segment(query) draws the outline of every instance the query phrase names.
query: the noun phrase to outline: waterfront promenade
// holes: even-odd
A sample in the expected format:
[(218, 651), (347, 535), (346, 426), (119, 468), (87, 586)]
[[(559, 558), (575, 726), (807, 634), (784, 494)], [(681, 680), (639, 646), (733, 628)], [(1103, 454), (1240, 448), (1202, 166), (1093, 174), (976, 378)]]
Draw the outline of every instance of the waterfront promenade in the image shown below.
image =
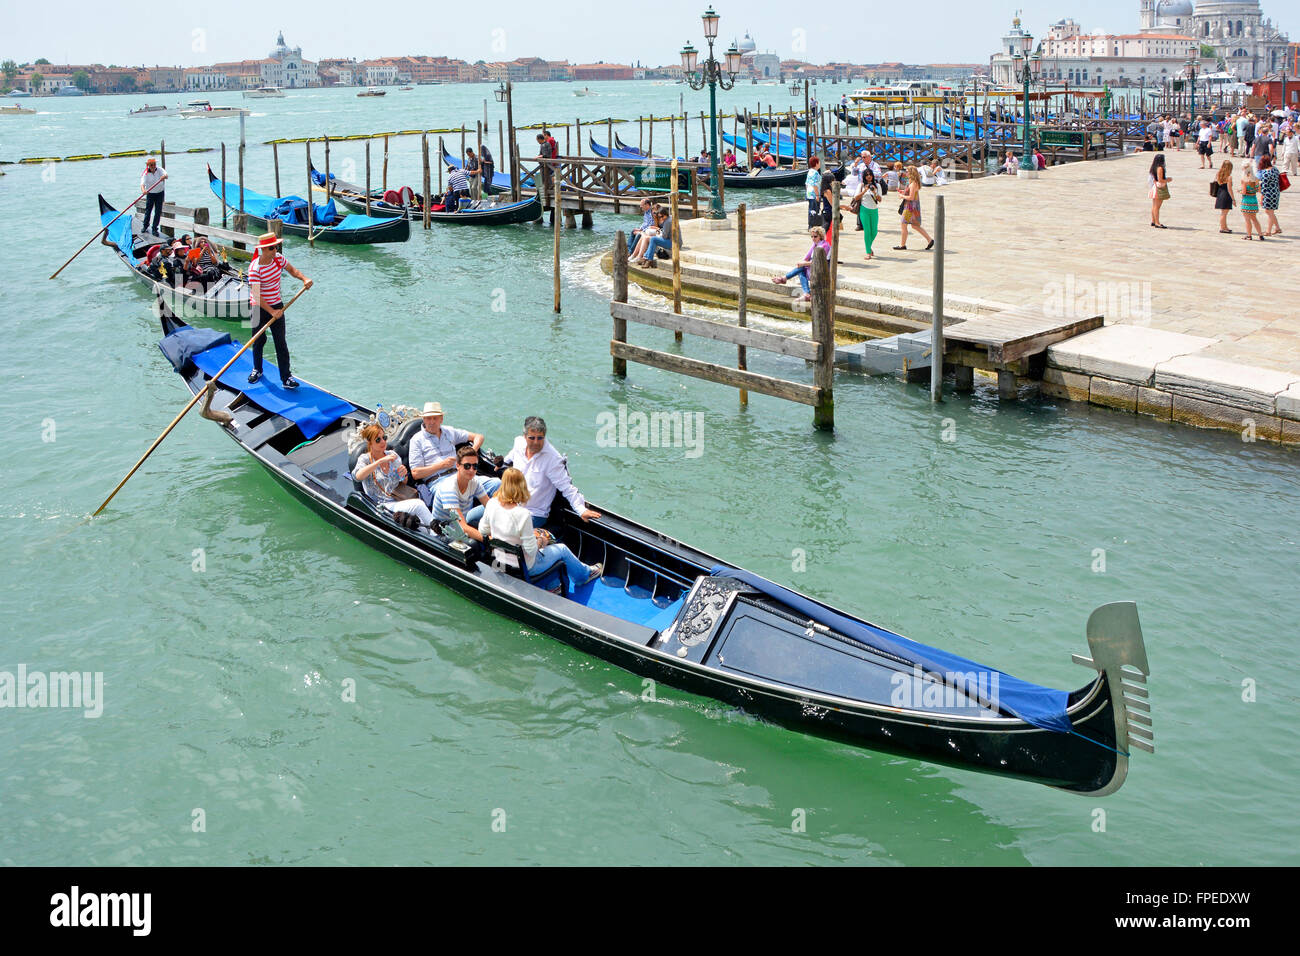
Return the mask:
[[(1285, 235), (1245, 243), (1242, 217), (1236, 209), (1228, 215), (1232, 235), (1221, 234), (1208, 190), (1213, 171), (1201, 169), (1191, 148), (1165, 152), (1172, 196), (1160, 213), (1167, 229), (1151, 229), (1146, 179), (1151, 153), (1051, 167), (1033, 181), (997, 175), (922, 190), (924, 224), (932, 230), (936, 196), (946, 197), (945, 313), (949, 322), (1014, 306), (1105, 314), (1107, 327), (1052, 348), (1048, 364), (1066, 372), (1048, 374), (1045, 391), (1087, 401), (1090, 386), (1070, 375), (1100, 375), (1124, 384), (1120, 406), (1169, 418), (1174, 403), (1159, 388), (1291, 420), (1275, 429), (1294, 442), (1300, 433), (1300, 313), (1280, 290), (1297, 267), (1300, 238), (1300, 202), (1284, 193), (1278, 217)], [(930, 305), (932, 255), (914, 232), (907, 251), (892, 250), (900, 237), (893, 193), (883, 200), (874, 260), (865, 261), (861, 233), (853, 231), (848, 213), (841, 239), (837, 304), (871, 309), (887, 301), (909, 304), (911, 321), (923, 328)], [(750, 289), (771, 289), (770, 275), (788, 270), (808, 249), (804, 202), (750, 211), (747, 232)], [(736, 277), (736, 231), (708, 231), (702, 223), (683, 223), (683, 265)], [(1142, 386), (1155, 393), (1156, 411), (1142, 407)], [(1240, 422), (1242, 416), (1230, 413), (1218, 425)], [(1234, 182), (1239, 184), (1242, 160), (1234, 160)]]

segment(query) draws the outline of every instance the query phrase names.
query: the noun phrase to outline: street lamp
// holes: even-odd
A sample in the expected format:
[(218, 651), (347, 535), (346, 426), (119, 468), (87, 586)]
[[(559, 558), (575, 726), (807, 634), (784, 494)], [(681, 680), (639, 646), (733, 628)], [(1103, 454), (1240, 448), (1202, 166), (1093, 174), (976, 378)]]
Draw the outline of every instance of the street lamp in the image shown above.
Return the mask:
[(1032, 35), (1025, 33), (1020, 38), (1021, 49), (1013, 52), (1013, 69), (1019, 72), (1023, 85), (1023, 136), (1022, 149), (1023, 153), (1019, 169), (1027, 172), (1036, 169), (1030, 146), (1030, 104), (1029, 97), (1031, 81), (1037, 76), (1042, 67), (1041, 57), (1036, 53), (1031, 53), (1034, 41)]
[(710, 117), (711, 149), (710, 162), (712, 195), (709, 211), (709, 219), (725, 219), (720, 196), (718, 158), (716, 106), (716, 90), (719, 85), (725, 91), (734, 88), (735, 79), (741, 68), (741, 54), (734, 42), (724, 55), (725, 65), (719, 63), (714, 55), (713, 48), (718, 32), (719, 16), (710, 6), (702, 16), (705, 37), (708, 45), (708, 54), (703, 64), (699, 64), (699, 53), (689, 41), (681, 51), (681, 59), (685, 81), (693, 90), (700, 91), (707, 85), (710, 92)]
[(1190, 79), (1191, 85), (1190, 101), (1191, 113), (1191, 117), (1194, 124), (1196, 120), (1196, 115), (1195, 102), (1197, 63), (1195, 59), (1189, 59), (1185, 65), (1186, 72)]

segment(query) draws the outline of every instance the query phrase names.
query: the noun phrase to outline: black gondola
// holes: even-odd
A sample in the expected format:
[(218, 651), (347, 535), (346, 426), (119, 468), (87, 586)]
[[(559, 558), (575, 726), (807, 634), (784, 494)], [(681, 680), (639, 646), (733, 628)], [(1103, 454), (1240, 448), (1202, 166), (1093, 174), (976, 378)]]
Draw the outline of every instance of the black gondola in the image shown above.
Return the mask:
[[(430, 209), (430, 221), (463, 225), (502, 225), (532, 222), (542, 218), (542, 203), (534, 196), (515, 202), (499, 202), (493, 199), (465, 200), (459, 210)], [(403, 217), (407, 220), (422, 220), (424, 215), (424, 197), (408, 188), (388, 191), (394, 195), (391, 199), (372, 191), (369, 205), (372, 212)], [(364, 187), (335, 178), (331, 173), (329, 195), (347, 208), (364, 213), (367, 205)], [(325, 179), (317, 170), (311, 169), (313, 180), (320, 184)]]
[[(553, 511), (548, 526), (586, 563), (603, 562), (604, 576), (570, 591), (562, 579), (555, 592), (482, 559), (473, 547), (425, 529), (409, 530), (363, 495), (351, 477), (353, 430), (371, 419), (370, 411), (304, 382), (293, 395), (270, 385), (279, 377), (270, 371), (257, 386), (247, 385), (247, 355), (219, 380), (210, 405), (234, 415), (233, 423), (219, 426), (290, 494), (330, 522), (472, 600), (640, 675), (721, 700), (781, 725), (907, 757), (1100, 795), (1118, 790), (1126, 775), (1130, 747), (1152, 749), (1143, 685), (1149, 669), (1134, 604), (1110, 604), (1093, 611), (1086, 628), (1093, 659), (1075, 658), (1098, 672), (1088, 684), (1071, 693), (1039, 687), (890, 633), (726, 563), (602, 508), (602, 518), (585, 523), (566, 509)], [(187, 327), (159, 303), (164, 339), (159, 345), (192, 394), (201, 391), (234, 350), (228, 335)], [(396, 429), (390, 444), (399, 454), (421, 421), (417, 418)]]
[[(309, 226), (305, 219), (298, 221), (303, 212), (299, 209), (292, 220), (284, 217), (293, 214), (292, 208), (282, 213), (286, 206), (293, 207), (300, 205), (304, 210), (308, 201), (293, 196), (272, 197), (244, 188), (243, 193), (244, 209), (251, 224), (260, 229), (266, 229), (268, 220), (274, 217), (282, 222), (283, 235), (307, 238), (310, 234), (317, 241), (341, 244), (365, 244), (407, 241), (410, 233), (409, 221), (401, 217), (377, 218), (360, 215), (342, 216), (327, 224), (317, 220), (314, 226)], [(240, 189), (237, 184), (222, 181), (208, 166), (209, 186), (228, 208), (239, 212)]]
[(922, 115), (918, 112), (899, 114), (887, 115), (879, 119), (875, 118), (873, 113), (867, 112), (859, 114), (837, 105), (833, 111), (834, 115), (847, 126), (855, 127), (862, 126), (874, 126), (905, 125), (916, 122)]
[[(803, 187), (806, 179), (807, 169), (776, 168), (761, 168), (755, 174), (749, 171), (731, 172), (723, 171), (725, 188), (755, 189)], [(651, 158), (639, 151), (631, 152), (620, 141), (614, 152), (614, 158), (631, 160)], [(600, 144), (592, 137), (589, 143), (590, 149), (598, 156), (606, 158), (609, 154), (608, 147)], [(706, 183), (709, 179), (709, 172), (701, 170), (700, 181)], [(654, 157), (654, 161), (662, 165), (671, 161)]]
[(118, 218), (117, 211), (102, 195), (98, 196), (101, 225), (108, 226), (108, 233), (100, 242), (110, 247), (130, 274), (153, 293), (164, 297), (170, 309), (189, 318), (240, 320), (248, 318), (250, 311), (251, 288), (246, 279), (235, 268), (223, 266), (221, 276), (207, 287), (197, 283), (173, 285), (171, 281), (160, 281), (146, 274), (143, 260), (149, 248), (168, 239), (148, 235), (138, 228), (135, 213)]

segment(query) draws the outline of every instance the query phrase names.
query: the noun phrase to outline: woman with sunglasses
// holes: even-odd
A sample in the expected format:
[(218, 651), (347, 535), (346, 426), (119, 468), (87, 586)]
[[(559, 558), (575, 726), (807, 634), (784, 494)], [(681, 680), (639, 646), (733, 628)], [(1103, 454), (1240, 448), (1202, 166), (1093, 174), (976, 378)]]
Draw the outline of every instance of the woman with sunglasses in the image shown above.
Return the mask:
[(360, 435), (367, 443), (367, 451), (359, 456), (352, 470), (353, 479), (362, 484), (363, 492), (382, 509), (395, 513), (413, 514), (423, 527), (428, 527), (432, 521), (432, 514), (419, 497), (412, 492), (413, 497), (399, 498), (396, 494), (407, 476), (407, 471), (396, 451), (388, 451), (386, 433), (378, 423), (372, 422), (360, 429)]

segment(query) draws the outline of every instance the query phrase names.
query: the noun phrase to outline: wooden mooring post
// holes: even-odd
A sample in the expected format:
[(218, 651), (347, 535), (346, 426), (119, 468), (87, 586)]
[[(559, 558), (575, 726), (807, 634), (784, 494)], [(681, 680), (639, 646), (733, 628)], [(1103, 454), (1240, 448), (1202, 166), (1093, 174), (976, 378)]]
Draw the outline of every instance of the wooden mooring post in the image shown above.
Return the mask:
[(430, 208), (432, 204), (430, 195), (431, 183), (429, 152), (427, 133), (422, 135), (423, 187), (423, 228), (428, 231), (431, 227)]
[(562, 218), (561, 186), (563, 167), (557, 160), (552, 168), (552, 192), (551, 199), (554, 228), (553, 249), (553, 281), (554, 303), (553, 311), (557, 314), (561, 312), (561, 293), (560, 250)]
[(814, 366), (814, 384), (819, 392), (818, 401), (814, 403), (814, 427), (820, 430), (834, 430), (833, 372), (834, 352), (834, 333), (830, 268), (821, 249), (815, 249), (810, 270), (812, 298), (811, 307), (813, 340), (820, 345), (820, 352)]
[(312, 166), (310, 147), (310, 140), (304, 144), (305, 146), (307, 185), (305, 196), (307, 200), (307, 219), (309, 244), (314, 250), (314, 205), (311, 200), (312, 190), (311, 172)]
[[(614, 253), (613, 302), (626, 304), (629, 290), (629, 269), (627, 240), (623, 231), (619, 230), (616, 235)], [(613, 339), (610, 346), (612, 354), (614, 342), (626, 343), (627, 335), (627, 320), (616, 315), (613, 318)], [(613, 375), (625, 379), (627, 372), (627, 360), (613, 353)]]
[(225, 191), (227, 187), (226, 154), (226, 145), (222, 141), (221, 148), (221, 162), (222, 202), (222, 227), (226, 229), (228, 225), (227, 216), (227, 205)]
[[(669, 239), (671, 244), (673, 275), (673, 304), (675, 314), (681, 314), (682, 288), (681, 281), (679, 207), (678, 172), (678, 160), (674, 151), (670, 167), (670, 190), (671, 226)], [(675, 333), (675, 341), (680, 343), (684, 334), (678, 329)]]
[(371, 142), (368, 138), (365, 145), (365, 177), (366, 199), (366, 215), (370, 217), (371, 211)]
[(942, 401), (944, 363), (943, 320), (945, 225), (945, 196), (939, 195), (936, 199), (934, 236), (935, 242), (933, 266), (932, 305), (931, 380), (931, 396), (933, 403)]
[(272, 143), (273, 152), (274, 177), (276, 196), (278, 197), (282, 195), (280, 184), (280, 174), (278, 156), (278, 143)]
[[(736, 212), (738, 236), (738, 328), (747, 328), (747, 259), (746, 236), (746, 204), (742, 202), (738, 206)], [(747, 370), (747, 354), (745, 345), (737, 345), (737, 368), (741, 371)], [(742, 387), (739, 391), (740, 403), (745, 406), (748, 402), (748, 391)]]

